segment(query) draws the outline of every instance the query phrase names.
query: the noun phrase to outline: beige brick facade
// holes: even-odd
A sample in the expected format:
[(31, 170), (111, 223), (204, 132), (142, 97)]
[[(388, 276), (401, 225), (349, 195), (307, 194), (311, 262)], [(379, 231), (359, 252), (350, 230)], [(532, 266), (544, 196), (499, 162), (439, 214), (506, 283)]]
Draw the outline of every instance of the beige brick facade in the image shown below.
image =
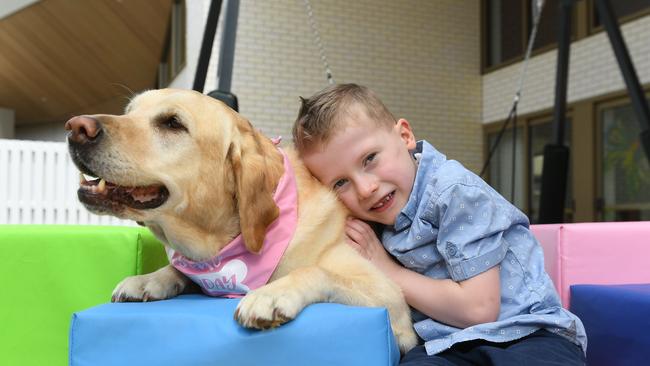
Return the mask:
[[(354, 82), (366, 85), (376, 91), (395, 115), (411, 121), (417, 138), (428, 140), (451, 158), (456, 159), (475, 171), (479, 169), (482, 157), (480, 47), (480, 2), (475, 0), (414, 0), (402, 1), (380, 0), (310, 0), (336, 82)], [(241, 112), (268, 135), (282, 135), (289, 140), (291, 127), (299, 108), (298, 96), (309, 96), (327, 85), (324, 71), (302, 0), (285, 0), (263, 1), (241, 0), (240, 6), (232, 89), (239, 99)], [(216, 85), (216, 61), (214, 56), (205, 90), (213, 90)], [(218, 54), (219, 33), (213, 54)]]

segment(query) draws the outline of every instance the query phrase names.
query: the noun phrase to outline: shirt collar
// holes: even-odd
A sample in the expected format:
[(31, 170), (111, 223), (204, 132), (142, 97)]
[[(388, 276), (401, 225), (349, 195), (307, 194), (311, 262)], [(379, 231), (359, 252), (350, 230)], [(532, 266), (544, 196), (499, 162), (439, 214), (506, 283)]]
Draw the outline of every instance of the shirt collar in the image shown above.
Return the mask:
[(422, 200), (426, 190), (427, 183), (431, 180), (431, 176), (446, 160), (445, 155), (436, 150), (433, 146), (424, 140), (417, 141), (415, 149), (411, 151), (411, 155), (419, 154), (417, 161), (418, 165), (413, 187), (409, 198), (405, 206), (397, 216), (394, 226), (394, 231), (400, 231), (405, 229), (411, 225), (415, 218), (419, 205)]

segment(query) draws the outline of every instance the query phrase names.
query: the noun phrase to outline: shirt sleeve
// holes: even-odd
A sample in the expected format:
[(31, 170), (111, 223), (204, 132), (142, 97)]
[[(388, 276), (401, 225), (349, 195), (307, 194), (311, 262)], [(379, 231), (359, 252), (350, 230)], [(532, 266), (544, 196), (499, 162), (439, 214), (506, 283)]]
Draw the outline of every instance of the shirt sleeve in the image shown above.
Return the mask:
[(512, 224), (513, 215), (510, 211), (515, 208), (497, 193), (480, 186), (457, 183), (444, 190), (441, 195), (436, 198), (433, 204), (433, 212), (439, 223), (439, 230), (436, 245), (445, 261), (451, 277), (456, 282), (462, 281), (484, 272), (501, 262), (505, 256), (509, 246), (508, 242), (504, 239), (504, 233)]

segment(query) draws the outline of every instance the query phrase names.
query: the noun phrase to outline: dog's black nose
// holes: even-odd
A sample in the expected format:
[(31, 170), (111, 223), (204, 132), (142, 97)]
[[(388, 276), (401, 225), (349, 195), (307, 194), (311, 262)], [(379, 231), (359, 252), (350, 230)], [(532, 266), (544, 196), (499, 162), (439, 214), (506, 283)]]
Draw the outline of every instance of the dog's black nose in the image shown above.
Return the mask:
[(65, 123), (65, 129), (71, 131), (68, 135), (68, 139), (76, 143), (80, 144), (92, 141), (97, 138), (101, 131), (101, 126), (98, 120), (91, 116), (81, 115), (83, 116), (77, 116), (72, 118)]

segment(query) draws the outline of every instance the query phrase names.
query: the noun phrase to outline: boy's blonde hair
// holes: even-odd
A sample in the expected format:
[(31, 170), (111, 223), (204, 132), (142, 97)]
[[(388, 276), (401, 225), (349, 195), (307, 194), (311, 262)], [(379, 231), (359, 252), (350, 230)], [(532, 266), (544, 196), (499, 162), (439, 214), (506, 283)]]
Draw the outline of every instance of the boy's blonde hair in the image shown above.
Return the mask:
[(295, 146), (299, 153), (303, 153), (316, 143), (327, 143), (337, 130), (341, 130), (344, 117), (349, 117), (354, 106), (361, 106), (369, 118), (381, 126), (393, 126), (397, 120), (375, 94), (366, 87), (355, 84), (338, 84), (326, 88), (307, 99), (301, 97), (301, 107), (293, 127), (292, 133)]

